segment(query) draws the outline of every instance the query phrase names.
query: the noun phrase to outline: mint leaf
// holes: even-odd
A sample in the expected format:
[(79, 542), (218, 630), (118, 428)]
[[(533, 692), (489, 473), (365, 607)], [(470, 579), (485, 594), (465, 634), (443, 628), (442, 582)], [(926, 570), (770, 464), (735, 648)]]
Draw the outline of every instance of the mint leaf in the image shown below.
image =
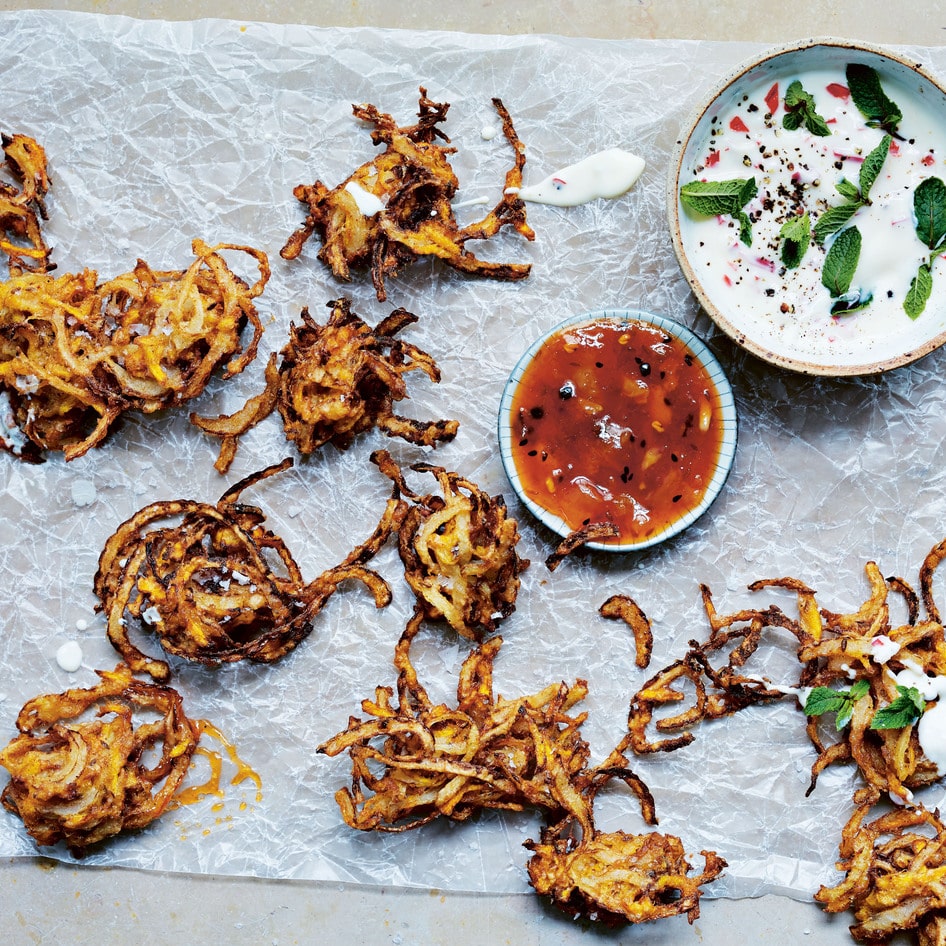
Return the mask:
[(817, 716), (830, 712), (836, 713), (836, 728), (841, 731), (849, 722), (853, 713), (854, 704), (869, 692), (869, 684), (867, 680), (860, 679), (850, 689), (837, 691), (823, 686), (813, 688), (805, 702), (804, 711), (808, 716)]
[(794, 80), (788, 87), (784, 99), (785, 114), (783, 118), (783, 127), (789, 130), (796, 130), (803, 125), (813, 135), (825, 137), (830, 136), (831, 131), (824, 119), (817, 112), (813, 96), (804, 90), (799, 80)]
[(938, 177), (930, 177), (923, 180), (915, 189), (914, 200), (915, 231), (918, 238), (930, 251), (929, 259), (919, 265), (917, 273), (911, 283), (903, 303), (904, 312), (914, 320), (922, 314), (932, 293), (932, 271), (935, 260), (946, 245), (946, 184)]
[(751, 221), (747, 214), (740, 211), (736, 218), (740, 225), (740, 240), (747, 246), (751, 246), (752, 240), (752, 232)]
[(863, 309), (869, 305), (873, 298), (872, 293), (859, 290), (852, 290), (845, 293), (834, 302), (830, 309), (831, 315), (848, 315)]
[(752, 244), (751, 222), (742, 209), (757, 195), (757, 185), (754, 177), (746, 179), (732, 179), (720, 181), (693, 181), (682, 186), (680, 190), (680, 201), (688, 208), (699, 214), (707, 216), (730, 215), (740, 224), (740, 238), (747, 246)]
[(925, 701), (916, 687), (905, 687), (897, 685), (898, 695), (893, 702), (877, 711), (871, 721), (870, 728), (874, 730), (901, 729), (911, 725), (920, 718), (925, 710)]
[(916, 274), (911, 283), (903, 303), (904, 310), (909, 317), (914, 320), (920, 316), (924, 310), (932, 292), (932, 271), (929, 263), (921, 263)]
[(881, 128), (891, 135), (895, 134), (903, 116), (898, 106), (887, 97), (883, 90), (878, 73), (872, 67), (854, 62), (846, 67), (846, 78), (853, 102), (865, 118), (868, 126)]
[(860, 201), (861, 197), (861, 190), (854, 184), (843, 177), (836, 183), (836, 188), (840, 194), (849, 200), (854, 201)]
[(916, 220), (916, 232), (919, 239), (931, 250), (937, 249), (946, 234), (946, 184), (939, 178), (931, 177), (923, 180), (917, 187), (914, 193), (914, 212)]
[(880, 143), (866, 157), (861, 167), (859, 177), (861, 196), (863, 202), (868, 202), (868, 195), (870, 190), (877, 178), (887, 156), (892, 139), (889, 134), (884, 136)]
[(853, 226), (839, 232), (826, 255), (822, 273), (822, 283), (829, 291), (833, 298), (842, 297), (848, 292), (858, 263), (862, 241), (861, 233)]
[[(719, 181), (694, 181), (681, 186), (680, 197), (684, 205), (700, 214), (707, 216), (734, 214), (741, 210), (755, 195), (757, 191), (754, 177), (749, 179), (734, 179)], [(751, 183), (751, 194), (748, 187)]]
[(810, 244), (811, 232), (810, 215), (806, 212), (801, 216), (797, 216), (785, 222), (780, 230), (781, 244), (781, 259), (786, 268), (793, 269), (799, 266)]
[(830, 207), (817, 219), (813, 232), (815, 241), (820, 244), (830, 235), (841, 229), (854, 215), (861, 205), (857, 202), (851, 202), (834, 207)]
[(803, 710), (808, 716), (819, 715), (829, 712), (836, 712), (845, 705), (847, 691), (836, 691), (824, 686), (819, 686), (810, 691)]

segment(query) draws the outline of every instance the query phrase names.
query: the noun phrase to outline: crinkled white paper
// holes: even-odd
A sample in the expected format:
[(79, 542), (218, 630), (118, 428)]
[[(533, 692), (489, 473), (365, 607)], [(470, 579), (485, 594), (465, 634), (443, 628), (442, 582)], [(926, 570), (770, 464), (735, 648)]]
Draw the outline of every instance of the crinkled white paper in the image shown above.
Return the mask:
[[(866, 595), (865, 561), (912, 580), (925, 553), (946, 534), (946, 393), (941, 352), (888, 376), (839, 382), (776, 372), (734, 348), (699, 311), (673, 258), (663, 209), (667, 157), (687, 115), (705, 88), (759, 47), (747, 44), (591, 40), (310, 28), (214, 21), (167, 23), (33, 11), (0, 14), (0, 128), (33, 135), (47, 147), (53, 181), (48, 231), (60, 273), (91, 266), (104, 278), (129, 270), (139, 256), (158, 269), (187, 266), (191, 238), (248, 243), (270, 253), (274, 275), (259, 305), (267, 327), (259, 359), (225, 388), (218, 382), (193, 406), (206, 415), (234, 408), (260, 389), (266, 355), (281, 346), (304, 305), (322, 319), (326, 302), (344, 293), (372, 325), (400, 304), (421, 317), (403, 336), (433, 354), (443, 372), (440, 386), (411, 375), (407, 414), (460, 419), (458, 439), (431, 454), (372, 432), (343, 454), (331, 447), (248, 493), (312, 579), (370, 533), (390, 490), (367, 455), (385, 445), (405, 464), (426, 456), (504, 495), (521, 519), (522, 553), (533, 560), (495, 665), (496, 689), (509, 697), (582, 676), (590, 682), (585, 731), (597, 761), (624, 733), (629, 698), (649, 675), (708, 634), (697, 585), (708, 582), (722, 611), (750, 604), (749, 581), (788, 574), (809, 582), (832, 611), (856, 607)], [(213, 720), (262, 778), (261, 799), (248, 781), (168, 815), (143, 832), (108, 843), (86, 862), (148, 869), (346, 881), (492, 892), (526, 891), (524, 839), (537, 836), (541, 819), (534, 813), (438, 824), (401, 835), (357, 834), (342, 824), (332, 794), (349, 781), (348, 760), (317, 755), (314, 747), (341, 729), (378, 684), (394, 684), (391, 654), (412, 602), (395, 552), (388, 547), (376, 562), (394, 589), (394, 604), (380, 612), (357, 586), (332, 599), (304, 644), (274, 666), (232, 665), (216, 670), (173, 662), (174, 679), (192, 716)], [(541, 563), (555, 540), (513, 501), (498, 458), (495, 414), (505, 379), (522, 350), (541, 332), (577, 312), (618, 306), (647, 308), (688, 323), (707, 339), (731, 376), (740, 413), (740, 443), (730, 481), (709, 513), (675, 541), (639, 556), (575, 555), (551, 575)], [(180, 414), (128, 418), (103, 447), (69, 465), (59, 455), (36, 467), (0, 455), (0, 712), (5, 740), (23, 701), (37, 694), (95, 682), (94, 670), (116, 664), (91, 592), (99, 550), (118, 524), (147, 502), (178, 498), (212, 501), (241, 477), (293, 453), (274, 415), (244, 440), (229, 476), (213, 471), (216, 446)], [(628, 148), (645, 158), (648, 169), (629, 196), (573, 209), (529, 206), (533, 245), (512, 234), (471, 249), (490, 258), (534, 263), (528, 281), (504, 285), (457, 274), (426, 260), (389, 283), (389, 304), (378, 303), (366, 279), (341, 286), (315, 258), (315, 240), (290, 264), (277, 251), (304, 216), (291, 188), (319, 179), (332, 186), (374, 153), (367, 130), (351, 116), (351, 103), (367, 101), (410, 122), (420, 86), (451, 105), (448, 122), (462, 199), (497, 198), (511, 155), (503, 137), (484, 138), (493, 96), (502, 97), (527, 148), (526, 184), (607, 146)], [(740, 897), (776, 892), (804, 899), (834, 875), (837, 842), (856, 782), (849, 771), (827, 772), (806, 800), (812, 760), (798, 710), (788, 702), (698, 729), (692, 747), (633, 763), (655, 794), (661, 830), (681, 835), (689, 850), (716, 849), (730, 866), (707, 894)], [(431, 625), (414, 647), (419, 673), (434, 699), (450, 699), (469, 643)], [(653, 620), (657, 640), (651, 669), (638, 671), (628, 629), (597, 617), (597, 606), (615, 592), (632, 594)], [(600, 828), (643, 829), (634, 798), (617, 788), (599, 802)], [(17, 818), (1, 813), (0, 856), (29, 856), (36, 851)], [(792, 642), (782, 640), (751, 670), (792, 678)], [(84, 666), (70, 675), (55, 662), (57, 648), (71, 639), (82, 645)], [(908, 51), (941, 76), (946, 70), (946, 48)], [(482, 206), (459, 208), (461, 222), (475, 219)]]

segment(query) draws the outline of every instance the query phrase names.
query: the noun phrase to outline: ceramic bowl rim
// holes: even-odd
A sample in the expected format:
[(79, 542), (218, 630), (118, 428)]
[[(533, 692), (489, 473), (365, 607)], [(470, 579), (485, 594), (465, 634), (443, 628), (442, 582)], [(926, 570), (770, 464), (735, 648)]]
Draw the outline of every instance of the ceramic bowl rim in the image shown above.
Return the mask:
[(872, 43), (829, 36), (822, 36), (771, 47), (739, 64), (702, 96), (683, 123), (681, 133), (672, 149), (666, 182), (666, 200), (667, 216), (674, 253), (688, 283), (702, 308), (718, 327), (735, 343), (767, 363), (805, 375), (836, 377), (878, 374), (913, 363), (946, 344), (946, 329), (916, 346), (887, 358), (856, 364), (835, 365), (798, 359), (769, 350), (765, 345), (750, 338), (733, 324), (708, 296), (688, 259), (682, 239), (680, 221), (679, 184), (683, 160), (688, 146), (703, 116), (727, 90), (752, 70), (783, 56), (821, 47), (851, 50), (894, 62), (928, 82), (946, 98), (946, 86), (919, 63), (895, 51)]
[(701, 364), (716, 387), (723, 416), (723, 427), (719, 458), (707, 489), (698, 505), (657, 534), (641, 541), (616, 544), (597, 542), (587, 543), (586, 548), (613, 553), (623, 553), (643, 550), (663, 542), (684, 531), (706, 512), (721, 492), (733, 467), (738, 437), (738, 417), (732, 385), (717, 358), (704, 341), (691, 328), (665, 316), (634, 308), (610, 308), (588, 311), (571, 316), (543, 333), (531, 343), (518, 359), (504, 385), (499, 407), (497, 426), (501, 460), (507, 479), (519, 499), (532, 515), (552, 531), (563, 538), (573, 531), (562, 519), (525, 495), (512, 454), (512, 426), (510, 413), (513, 396), (525, 368), (549, 339), (569, 327), (601, 321), (637, 321), (660, 328), (682, 341)]

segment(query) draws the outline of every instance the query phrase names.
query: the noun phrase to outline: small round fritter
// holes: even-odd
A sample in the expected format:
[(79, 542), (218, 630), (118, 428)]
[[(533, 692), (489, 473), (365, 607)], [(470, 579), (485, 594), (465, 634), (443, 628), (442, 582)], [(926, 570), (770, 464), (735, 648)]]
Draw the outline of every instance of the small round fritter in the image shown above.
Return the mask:
[[(263, 663), (274, 662), (294, 649), (311, 631), (313, 618), (343, 582), (353, 578), (366, 584), (379, 608), (390, 602), (390, 590), (381, 577), (364, 567), (398, 526), (406, 504), (392, 498), (374, 533), (341, 562), (307, 583), (284, 541), (264, 526), (265, 516), (260, 509), (240, 501), (243, 490), (291, 465), (290, 459), (246, 478), (227, 491), (215, 505), (192, 500), (160, 501), (146, 506), (122, 524), (109, 539), (100, 557), (93, 587), (107, 618), (108, 639), (132, 668), (163, 682), (171, 676), (168, 663), (147, 657), (131, 642), (130, 627), (154, 633), (167, 653), (211, 666), (245, 659)], [(161, 520), (173, 520), (169, 525), (159, 526)]]
[(97, 671), (102, 681), (95, 687), (36, 697), (24, 705), (17, 719), (19, 734), (0, 753), (0, 763), (12, 776), (0, 799), (5, 807), (20, 817), (29, 833), (41, 847), (64, 841), (75, 855), (119, 832), (143, 828), (163, 813), (187, 772), (199, 739), (198, 726), (185, 715), (180, 694), (172, 688), (136, 681), (127, 665), (120, 665), (113, 671)]
[(375, 451), (370, 459), (394, 482), (397, 493), (413, 501), (398, 532), (399, 553), (405, 568), (405, 576), (427, 618), (446, 620), (453, 629), (466, 638), (479, 640), (496, 629), (499, 622), (513, 612), (520, 585), (520, 575), (529, 565), (529, 561), (519, 557), (516, 547), (520, 538), (517, 521), (508, 516), (502, 496), (491, 497), (475, 484), (456, 473), (424, 463), (413, 464), (411, 470), (430, 473), (436, 477), (442, 494), (419, 495), (408, 487), (399, 467), (387, 451)]
[(205, 418), (192, 415), (192, 421), (206, 432), (223, 440), (216, 468), (225, 473), (235, 456), (239, 438), (277, 408), (287, 437), (305, 455), (328, 443), (345, 450), (357, 435), (375, 427), (414, 444), (433, 447), (453, 439), (459, 427), (457, 420), (418, 421), (395, 414), (393, 404), (409, 397), (404, 375), (420, 369), (434, 382), (440, 381), (440, 372), (432, 357), (417, 347), (395, 337), (403, 328), (416, 322), (418, 317), (399, 307), (373, 329), (352, 311), (349, 299), (340, 298), (327, 304), (333, 312), (325, 325), (317, 323), (304, 308), (301, 325), (292, 325), (289, 340), (277, 357), (272, 355), (266, 368), (266, 388), (233, 415)]

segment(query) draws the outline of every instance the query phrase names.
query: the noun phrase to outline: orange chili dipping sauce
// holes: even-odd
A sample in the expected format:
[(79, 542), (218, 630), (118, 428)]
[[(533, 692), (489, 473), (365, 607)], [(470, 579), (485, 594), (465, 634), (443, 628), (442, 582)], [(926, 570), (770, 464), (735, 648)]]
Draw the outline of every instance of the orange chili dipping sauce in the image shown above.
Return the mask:
[(724, 427), (719, 392), (702, 364), (682, 341), (656, 326), (639, 320), (601, 319), (566, 326), (547, 340), (524, 369), (511, 401), (511, 453), (524, 493), (531, 501), (562, 518), (571, 530), (592, 522), (612, 521), (620, 530), (620, 536), (606, 542), (621, 545), (644, 541), (660, 533), (700, 505), (719, 462)]

